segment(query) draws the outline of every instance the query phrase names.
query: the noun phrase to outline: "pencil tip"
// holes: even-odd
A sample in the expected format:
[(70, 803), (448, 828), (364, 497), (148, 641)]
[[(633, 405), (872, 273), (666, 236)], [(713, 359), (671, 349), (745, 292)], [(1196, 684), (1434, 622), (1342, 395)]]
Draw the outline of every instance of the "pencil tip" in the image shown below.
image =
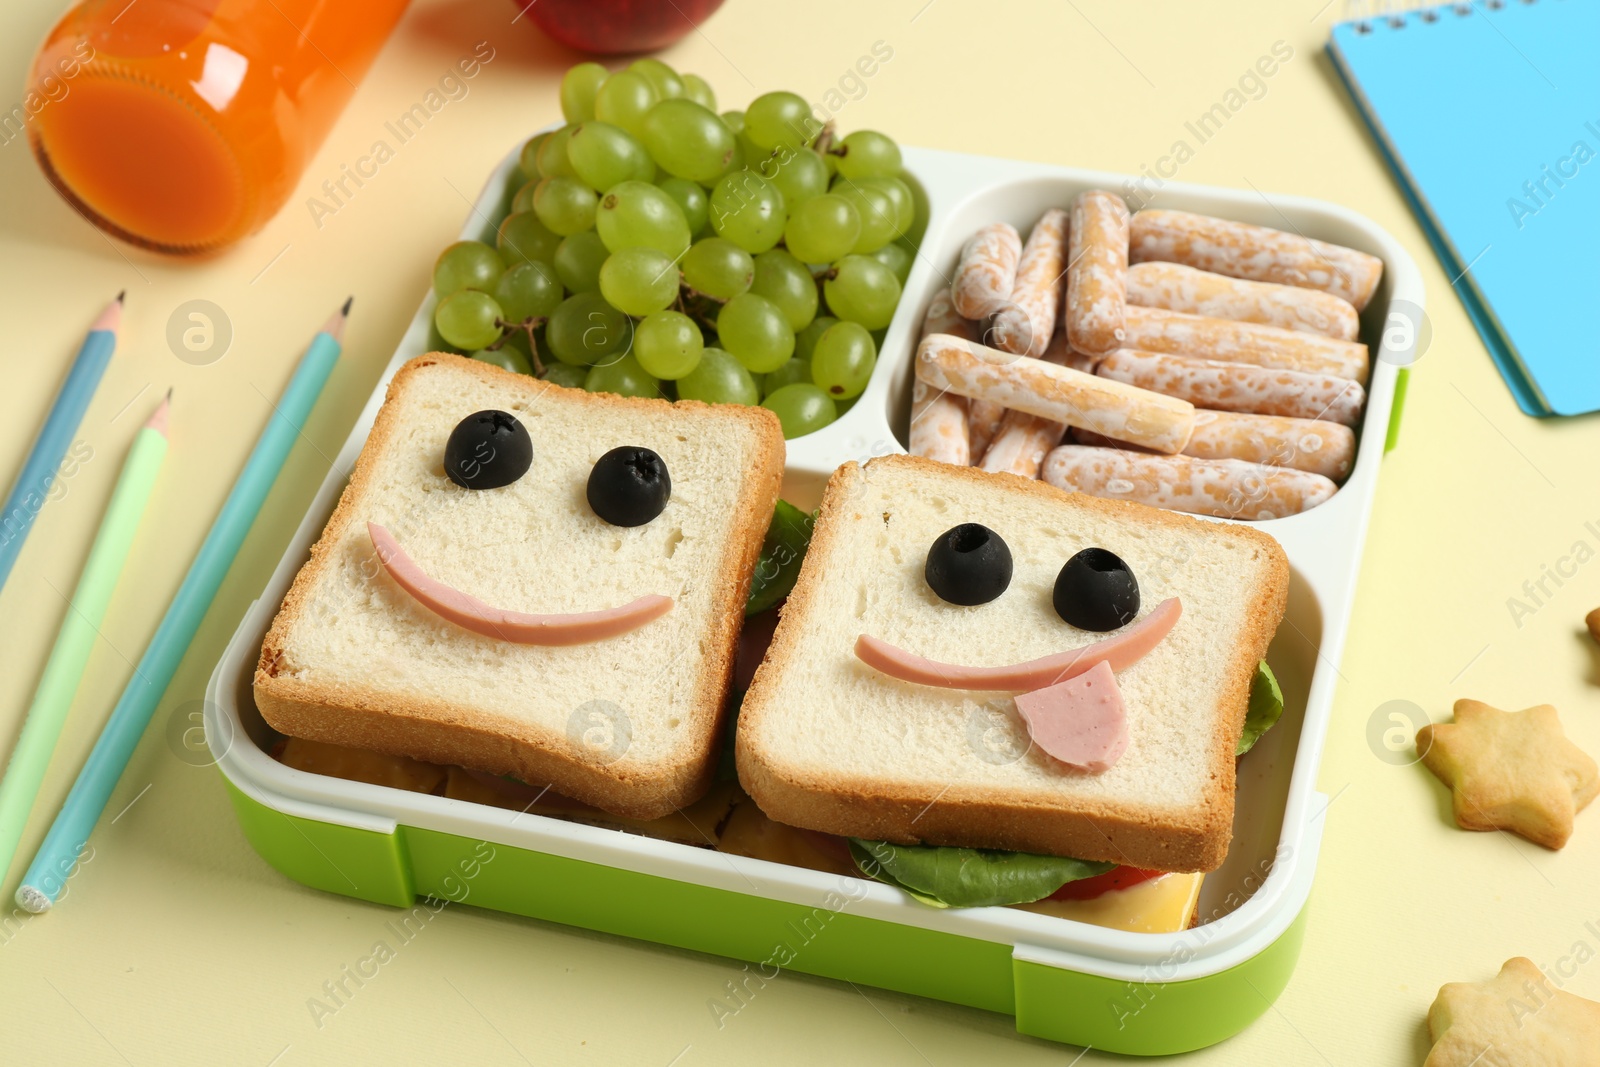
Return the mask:
[(119, 292), (116, 298), (117, 303), (122, 304), (125, 302), (125, 295), (126, 289), (119, 291)]
[(346, 299), (342, 306), (330, 316), (320, 331), (330, 336), (333, 340), (342, 344), (343, 335), (347, 322), (349, 310), (353, 302), (353, 296)]
[(123, 309), (122, 296), (120, 293), (118, 298), (107, 304), (94, 321), (90, 327), (90, 331), (109, 331), (114, 333), (119, 329)]
[(167, 436), (168, 420), (172, 390), (170, 386), (165, 396), (146, 422), (145, 426), (158, 432), (163, 436)]

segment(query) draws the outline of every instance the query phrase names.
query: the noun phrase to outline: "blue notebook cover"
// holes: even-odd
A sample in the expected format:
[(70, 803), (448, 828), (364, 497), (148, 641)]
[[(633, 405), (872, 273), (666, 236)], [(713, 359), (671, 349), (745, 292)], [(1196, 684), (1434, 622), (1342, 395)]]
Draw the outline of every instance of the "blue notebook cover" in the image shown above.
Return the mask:
[(1535, 415), (1572, 415), (1600, 410), (1600, 332), (1595, 329), (1600, 297), (1600, 0), (1500, 0), (1398, 11), (1338, 24), (1328, 50), (1382, 147), (1459, 295), (1523, 411)]

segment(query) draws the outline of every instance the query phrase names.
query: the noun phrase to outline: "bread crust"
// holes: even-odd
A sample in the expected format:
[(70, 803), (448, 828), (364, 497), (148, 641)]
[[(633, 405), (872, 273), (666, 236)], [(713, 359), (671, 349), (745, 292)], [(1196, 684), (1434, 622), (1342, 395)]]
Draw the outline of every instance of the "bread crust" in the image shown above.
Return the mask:
[[(786, 453), (780, 423), (771, 412), (758, 407), (588, 394), (447, 353), (432, 353), (409, 360), (396, 373), (341, 499), (290, 589), (264, 641), (253, 686), (257, 707), (268, 724), (284, 734), (516, 777), (620, 816), (655, 819), (699, 799), (709, 787), (718, 761), (724, 707), (751, 578), (781, 485)], [(529, 722), (515, 726), (466, 704), (388, 692), (373, 686), (294, 678), (282, 673), (286, 637), (295, 626), (305, 624), (310, 593), (352, 521), (377, 459), (399, 429), (396, 400), (420, 372), (437, 364), (554, 401), (617, 409), (663, 406), (743, 420), (757, 433), (758, 456), (739, 476), (743, 483), (740, 506), (718, 572), (730, 577), (718, 591), (704, 645), (708, 652), (685, 717), (688, 735), (697, 739), (678, 760), (642, 766), (626, 757), (609, 765), (581, 758), (564, 735)]]
[[(1223, 863), (1230, 843), (1236, 784), (1235, 754), (1256, 666), (1264, 657), (1287, 605), (1289, 566), (1281, 546), (1266, 533), (1243, 525), (1217, 523), (1140, 504), (1069, 492), (1036, 480), (943, 464), (911, 456), (893, 455), (841, 466), (829, 480), (811, 544), (769, 650), (744, 699), (736, 742), (736, 760), (741, 784), (762, 809), (776, 821), (827, 833), (902, 843), (994, 848), (1067, 856), (1172, 871), (1212, 871)], [(1198, 528), (1253, 544), (1265, 554), (1267, 565), (1249, 612), (1249, 624), (1226, 671), (1222, 708), (1239, 708), (1239, 717), (1217, 716), (1209, 750), (1209, 787), (1199, 803), (1182, 812), (1073, 797), (1069, 806), (1046, 800), (1030, 789), (952, 785), (940, 791), (810, 773), (790, 765), (761, 742), (764, 717), (784, 714), (774, 702), (778, 675), (791, 657), (802, 656), (795, 620), (808, 612), (843, 524), (833, 517), (848, 504), (851, 491), (871, 468), (901, 466), (919, 469), (958, 481), (982, 482), (992, 488), (996, 478), (1008, 479), (1005, 488), (1148, 524), (1186, 530)]]

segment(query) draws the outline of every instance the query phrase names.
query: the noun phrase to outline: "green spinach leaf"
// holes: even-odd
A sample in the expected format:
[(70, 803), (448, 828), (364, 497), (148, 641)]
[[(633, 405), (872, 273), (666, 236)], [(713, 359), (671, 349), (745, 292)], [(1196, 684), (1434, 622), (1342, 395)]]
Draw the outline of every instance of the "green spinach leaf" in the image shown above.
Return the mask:
[(814, 523), (814, 517), (780, 499), (776, 505), (753, 576), (745, 610), (746, 617), (756, 615), (773, 607), (790, 593), (798, 576)]
[(1279, 720), (1284, 709), (1283, 695), (1277, 680), (1265, 661), (1260, 661), (1253, 679), (1243, 733), (1235, 754), (1242, 755), (1251, 749), (1263, 734)]
[(1105, 873), (1116, 864), (1007, 851), (935, 846), (908, 846), (851, 838), (848, 846), (859, 869), (867, 876), (902, 889), (923, 902), (938, 907), (966, 907), (1026, 903), (1045, 898), (1069, 882)]

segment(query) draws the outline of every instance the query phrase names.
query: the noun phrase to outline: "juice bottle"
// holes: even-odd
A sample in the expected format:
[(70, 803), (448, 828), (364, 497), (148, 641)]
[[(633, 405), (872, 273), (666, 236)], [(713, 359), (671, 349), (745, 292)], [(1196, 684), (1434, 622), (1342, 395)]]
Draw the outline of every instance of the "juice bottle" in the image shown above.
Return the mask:
[[(133, 244), (170, 253), (196, 253), (220, 248), (257, 230), (280, 208), (406, 7), (404, 0), (86, 0), (70, 10), (48, 35), (34, 61), (24, 124), (38, 161), (59, 192), (97, 225)], [(16, 114), (0, 120), (9, 139)]]

